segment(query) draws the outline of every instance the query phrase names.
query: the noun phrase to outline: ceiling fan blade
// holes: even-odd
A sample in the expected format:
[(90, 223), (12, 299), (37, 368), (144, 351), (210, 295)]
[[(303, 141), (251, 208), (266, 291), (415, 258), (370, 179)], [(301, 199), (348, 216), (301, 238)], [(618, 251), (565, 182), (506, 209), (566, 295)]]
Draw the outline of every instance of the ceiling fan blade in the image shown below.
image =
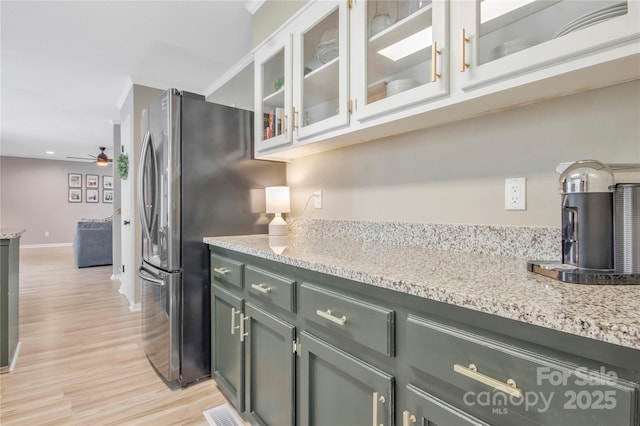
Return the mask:
[(91, 158), (81, 157), (77, 157), (67, 156), (64, 158), (70, 159), (74, 159), (88, 161), (95, 161), (95, 160)]

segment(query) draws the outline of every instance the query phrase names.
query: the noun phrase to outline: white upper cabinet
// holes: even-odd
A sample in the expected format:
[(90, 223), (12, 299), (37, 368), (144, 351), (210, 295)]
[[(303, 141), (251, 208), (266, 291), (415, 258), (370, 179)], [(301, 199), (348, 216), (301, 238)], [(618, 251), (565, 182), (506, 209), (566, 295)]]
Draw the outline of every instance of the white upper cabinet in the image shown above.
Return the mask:
[(296, 20), (258, 49), (255, 54), (255, 87), (256, 97), (255, 120), (255, 156), (259, 158), (305, 143), (305, 139), (336, 128), (347, 126), (349, 122), (349, 28), (349, 10), (347, 1), (319, 1), (310, 4)]
[(325, 150), (462, 119), (554, 97), (640, 78), (640, 0), (312, 0), (255, 51), (256, 158), (280, 160), (291, 159)]
[(448, 41), (449, 27), (449, 0), (374, 0), (372, 1), (357, 1), (352, 11), (353, 35), (352, 39), (353, 49), (352, 83), (355, 90), (356, 102), (356, 119), (364, 120), (443, 96), (449, 93), (449, 50)]
[(298, 27), (293, 34), (293, 68), (294, 136), (298, 141), (338, 127), (345, 126), (349, 123), (349, 88), (348, 83), (349, 61), (349, 18), (347, 1), (321, 1), (311, 5), (297, 23)]
[(621, 46), (627, 42), (632, 42), (628, 47), (628, 53), (638, 52), (638, 33), (640, 29), (640, 2), (635, 0), (470, 0), (461, 2), (460, 17), (460, 27), (456, 36), (460, 54), (457, 66), (460, 76), (460, 86), (465, 90), (496, 83), (509, 78), (553, 66), (562, 68), (554, 70), (556, 74), (573, 70), (576, 64), (570, 61), (584, 56), (605, 51), (616, 45)]
[(283, 34), (268, 41), (254, 56), (255, 82), (255, 109), (254, 114), (255, 146), (256, 158), (263, 152), (272, 149), (290, 146), (293, 142), (291, 113), (293, 112), (292, 105), (292, 70), (291, 66), (292, 50), (291, 34)]

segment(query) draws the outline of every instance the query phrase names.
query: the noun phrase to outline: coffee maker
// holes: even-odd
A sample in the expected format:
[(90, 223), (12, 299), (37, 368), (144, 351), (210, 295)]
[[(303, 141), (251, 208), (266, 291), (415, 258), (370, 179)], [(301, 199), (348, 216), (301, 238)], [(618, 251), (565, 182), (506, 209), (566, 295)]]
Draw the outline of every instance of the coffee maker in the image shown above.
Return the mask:
[[(584, 284), (640, 284), (640, 271), (631, 270), (627, 267), (616, 268), (616, 258), (629, 259), (628, 253), (623, 253), (630, 246), (626, 243), (618, 244), (620, 237), (628, 234), (620, 231), (629, 221), (624, 220), (626, 215), (639, 213), (620, 211), (619, 202), (614, 203), (614, 192), (619, 192), (619, 188), (635, 188), (640, 196), (640, 184), (615, 184), (614, 174), (609, 166), (594, 160), (584, 160), (570, 163), (559, 177), (559, 191), (561, 195), (562, 262), (528, 261), (528, 270), (566, 282)], [(636, 228), (630, 231), (637, 234), (640, 229)], [(637, 256), (637, 252), (632, 255)]]

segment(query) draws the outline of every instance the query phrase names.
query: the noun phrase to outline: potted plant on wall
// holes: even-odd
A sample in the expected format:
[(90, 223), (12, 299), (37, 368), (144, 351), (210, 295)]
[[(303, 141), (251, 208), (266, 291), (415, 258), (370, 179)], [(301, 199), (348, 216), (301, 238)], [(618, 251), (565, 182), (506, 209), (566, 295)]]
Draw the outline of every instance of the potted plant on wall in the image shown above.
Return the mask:
[(117, 171), (118, 175), (122, 180), (126, 180), (128, 176), (128, 170), (129, 164), (128, 155), (123, 153), (122, 153), (118, 156), (117, 161)]

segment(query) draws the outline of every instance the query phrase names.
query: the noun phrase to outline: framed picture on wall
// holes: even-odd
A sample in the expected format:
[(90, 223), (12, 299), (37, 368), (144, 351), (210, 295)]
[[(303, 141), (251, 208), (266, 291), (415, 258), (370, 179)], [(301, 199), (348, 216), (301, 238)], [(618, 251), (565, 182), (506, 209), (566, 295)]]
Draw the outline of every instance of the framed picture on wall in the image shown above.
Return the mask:
[(80, 174), (69, 173), (68, 176), (68, 187), (71, 188), (81, 188), (82, 186), (82, 175)]
[(103, 203), (113, 203), (113, 191), (111, 190), (103, 190)]
[(95, 189), (87, 189), (86, 192), (86, 202), (89, 203), (98, 203), (99, 201), (99, 190)]
[(103, 189), (109, 189), (109, 190), (113, 189), (113, 176), (105, 175), (103, 175), (102, 178), (103, 185)]
[(69, 188), (68, 191), (68, 202), (73, 203), (81, 203), (82, 201), (82, 191), (81, 189)]
[(99, 177), (100, 176), (96, 175), (87, 174), (86, 177), (86, 188), (99, 188), (99, 184), (98, 181)]

